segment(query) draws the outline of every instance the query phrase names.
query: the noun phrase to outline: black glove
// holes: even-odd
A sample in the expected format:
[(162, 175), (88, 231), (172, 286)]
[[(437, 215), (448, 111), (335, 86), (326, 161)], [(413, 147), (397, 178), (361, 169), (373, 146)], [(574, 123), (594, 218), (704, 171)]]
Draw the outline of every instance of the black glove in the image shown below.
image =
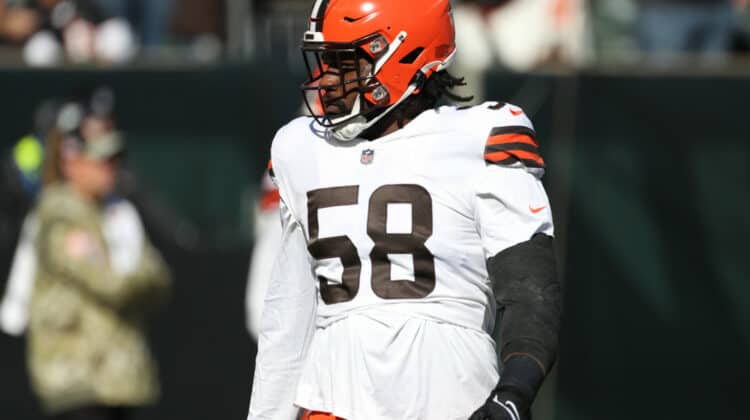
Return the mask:
[(544, 378), (544, 372), (537, 362), (530, 357), (520, 355), (509, 358), (506, 362), (500, 381), (482, 406), (471, 416), (468, 420), (531, 420), (530, 407)]
[(529, 405), (521, 395), (510, 390), (497, 387), (490, 395), (483, 405), (476, 411), (472, 415), (468, 420), (530, 420)]

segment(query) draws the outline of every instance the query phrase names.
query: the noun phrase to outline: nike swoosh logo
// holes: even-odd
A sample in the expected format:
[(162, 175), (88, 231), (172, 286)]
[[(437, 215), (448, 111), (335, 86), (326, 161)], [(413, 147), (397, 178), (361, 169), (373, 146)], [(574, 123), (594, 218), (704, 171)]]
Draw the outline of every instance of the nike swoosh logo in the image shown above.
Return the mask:
[(510, 401), (502, 402), (499, 400), (498, 395), (494, 395), (493, 402), (497, 404), (506, 411), (512, 420), (519, 420), (518, 410), (514, 403)]
[(514, 116), (518, 116), (523, 114), (523, 110), (515, 110), (511, 108), (509, 108), (510, 113)]
[(538, 207), (539, 208), (534, 208), (529, 205), (529, 211), (530, 209), (531, 213), (536, 214), (540, 212), (546, 208), (546, 206)]

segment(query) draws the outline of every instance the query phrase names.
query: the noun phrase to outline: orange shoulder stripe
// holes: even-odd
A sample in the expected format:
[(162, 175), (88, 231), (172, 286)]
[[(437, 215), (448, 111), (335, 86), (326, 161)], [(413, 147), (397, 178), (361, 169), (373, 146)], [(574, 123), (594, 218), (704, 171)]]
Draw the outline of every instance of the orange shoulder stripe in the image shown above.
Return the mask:
[(531, 160), (535, 162), (540, 165), (544, 166), (545, 164), (544, 160), (538, 154), (530, 152), (519, 150), (515, 150), (510, 152), (516, 157), (522, 160)]
[(537, 142), (530, 136), (526, 134), (507, 134), (491, 135), (488, 139), (486, 145), (494, 145), (508, 143), (524, 143), (532, 145), (538, 147)]
[(520, 150), (510, 150), (508, 151), (501, 151), (485, 153), (484, 158), (486, 162), (500, 164), (511, 164), (517, 161), (521, 161), (529, 166), (536, 166), (545, 167), (545, 162), (538, 154), (531, 152)]
[(497, 162), (512, 158), (513, 157), (510, 153), (503, 151), (498, 151), (500, 152), (485, 153), (484, 158), (487, 161), (493, 162)]

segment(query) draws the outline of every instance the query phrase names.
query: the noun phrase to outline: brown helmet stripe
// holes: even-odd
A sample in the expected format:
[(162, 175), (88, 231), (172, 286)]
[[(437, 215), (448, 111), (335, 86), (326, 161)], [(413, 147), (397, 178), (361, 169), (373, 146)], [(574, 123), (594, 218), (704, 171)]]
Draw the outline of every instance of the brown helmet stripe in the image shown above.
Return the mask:
[(321, 32), (323, 24), (323, 18), (329, 2), (329, 0), (316, 0), (315, 4), (314, 4), (310, 19), (311, 23), (311, 28), (309, 29), (313, 32)]

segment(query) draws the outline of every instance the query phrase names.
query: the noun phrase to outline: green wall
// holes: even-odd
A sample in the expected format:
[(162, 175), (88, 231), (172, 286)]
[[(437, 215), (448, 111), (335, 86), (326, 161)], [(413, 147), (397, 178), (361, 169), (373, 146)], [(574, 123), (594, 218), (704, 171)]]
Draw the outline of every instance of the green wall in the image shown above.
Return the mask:
[(143, 70), (102, 71), (92, 70), (49, 71), (27, 70), (0, 70), (0, 148), (6, 150), (31, 128), (33, 109), (44, 98), (63, 97), (79, 86), (109, 85), (115, 90), (117, 119), (128, 140), (128, 159), (126, 164), (141, 179), (141, 186), (151, 191), (185, 223), (194, 227), (200, 236), (200, 245), (225, 248), (249, 243), (248, 206), (268, 160), (268, 150), (275, 130), (296, 113), (301, 103), (295, 79), (281, 68), (265, 62), (251, 65)]
[[(552, 199), (566, 299), (560, 356), (556, 374), (545, 386), (537, 420), (716, 419), (750, 419), (746, 395), (750, 378), (750, 269), (747, 240), (750, 235), (750, 142), (746, 101), (750, 96), (750, 78), (580, 74), (559, 76), (498, 73), (487, 75), (486, 96), (522, 105), (535, 122), (543, 154), (549, 166), (545, 182)], [(248, 206), (267, 159), (267, 152), (274, 130), (295, 114), (300, 104), (297, 86), (301, 78), (267, 62), (247, 65), (167, 70), (73, 71), (0, 70), (0, 146), (9, 145), (28, 130), (32, 107), (44, 97), (62, 95), (75, 84), (107, 82), (117, 90), (120, 125), (129, 138), (129, 165), (144, 187), (199, 233), (198, 246), (187, 249), (165, 240), (160, 244), (177, 274), (178, 288), (171, 305), (155, 324), (154, 342), (165, 379), (164, 401), (138, 418), (240, 418), (246, 409), (254, 346), (242, 329), (242, 299), (249, 252)], [(27, 388), (22, 387), (21, 343), (0, 339), (0, 372), (0, 407), (11, 407), (17, 418), (34, 418)], [(0, 250), (6, 262), (10, 250)]]
[(560, 252), (564, 257), (565, 311), (556, 395), (557, 419), (750, 419), (746, 396), (750, 377), (750, 271), (748, 239), (750, 235), (750, 145), (746, 100), (750, 93), (750, 79), (715, 77), (620, 76), (583, 74), (569, 77), (493, 75), (488, 78), (489, 96), (513, 98), (518, 105), (531, 107), (550, 169), (546, 181), (552, 192), (560, 243)]

